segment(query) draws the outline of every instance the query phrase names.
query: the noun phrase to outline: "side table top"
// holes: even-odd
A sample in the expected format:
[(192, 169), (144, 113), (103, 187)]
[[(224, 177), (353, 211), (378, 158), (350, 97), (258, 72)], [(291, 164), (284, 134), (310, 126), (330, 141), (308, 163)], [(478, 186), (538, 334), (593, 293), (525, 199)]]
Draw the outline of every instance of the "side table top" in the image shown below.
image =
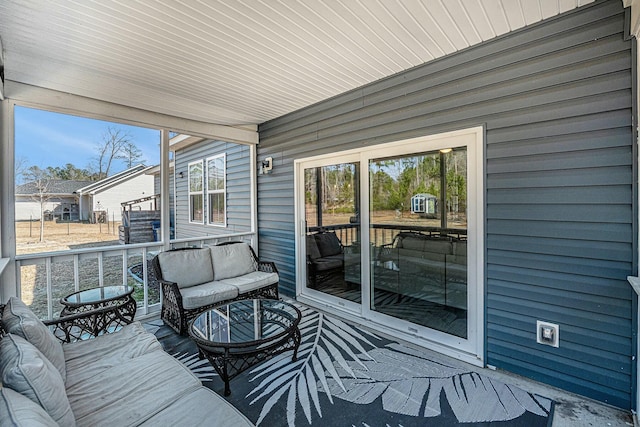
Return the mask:
[(69, 306), (75, 306), (91, 304), (101, 303), (125, 297), (133, 293), (134, 288), (131, 286), (126, 286), (121, 285), (117, 286), (107, 286), (99, 287), (78, 291), (62, 298), (60, 302), (64, 305)]

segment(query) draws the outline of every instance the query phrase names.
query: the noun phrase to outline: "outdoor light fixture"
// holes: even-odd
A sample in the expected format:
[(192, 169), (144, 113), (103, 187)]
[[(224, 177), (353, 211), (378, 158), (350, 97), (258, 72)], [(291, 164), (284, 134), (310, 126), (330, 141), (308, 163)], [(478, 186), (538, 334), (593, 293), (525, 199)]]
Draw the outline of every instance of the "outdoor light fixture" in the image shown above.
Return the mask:
[(273, 161), (272, 157), (266, 157), (261, 163), (261, 174), (267, 174), (271, 172), (273, 168)]
[(440, 150), (439, 149), (440, 153), (446, 154), (452, 151), (452, 148), (445, 148)]
[(178, 176), (180, 177), (178, 178), (182, 178), (180, 179), (184, 178), (184, 172), (180, 171), (182, 172), (179, 172)]

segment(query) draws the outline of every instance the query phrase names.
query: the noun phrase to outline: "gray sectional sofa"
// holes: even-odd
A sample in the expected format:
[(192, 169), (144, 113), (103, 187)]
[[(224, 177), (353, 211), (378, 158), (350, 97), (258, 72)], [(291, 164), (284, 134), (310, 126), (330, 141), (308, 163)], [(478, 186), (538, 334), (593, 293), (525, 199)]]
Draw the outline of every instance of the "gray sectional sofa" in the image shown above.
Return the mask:
[(467, 242), (463, 239), (405, 231), (397, 234), (391, 244), (380, 248), (376, 259), (374, 277), (377, 272), (376, 287), (404, 295), (409, 295), (443, 305), (462, 309), (466, 309), (467, 283)]
[(115, 332), (81, 341), (63, 343), (19, 299), (11, 298), (2, 310), (3, 337), (0, 341), (0, 372), (2, 383), (0, 390), (0, 426), (7, 426), (185, 426), (252, 426), (251, 422), (223, 398), (204, 386), (188, 368), (164, 351), (155, 336), (145, 331), (139, 322), (132, 323)]

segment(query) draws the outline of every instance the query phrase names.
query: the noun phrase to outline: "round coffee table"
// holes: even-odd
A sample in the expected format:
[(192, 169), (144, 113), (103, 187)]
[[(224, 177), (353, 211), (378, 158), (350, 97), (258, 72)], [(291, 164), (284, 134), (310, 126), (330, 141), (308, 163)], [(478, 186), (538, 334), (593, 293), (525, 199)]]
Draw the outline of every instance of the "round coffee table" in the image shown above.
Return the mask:
[(293, 305), (280, 300), (260, 299), (249, 299), (236, 301), (203, 312), (190, 323), (188, 330), (190, 336), (198, 347), (200, 357), (208, 359), (225, 384), (225, 396), (230, 395), (229, 381), (246, 369), (266, 359), (293, 348), (292, 362), (296, 360), (301, 338), (299, 327), (301, 312)]

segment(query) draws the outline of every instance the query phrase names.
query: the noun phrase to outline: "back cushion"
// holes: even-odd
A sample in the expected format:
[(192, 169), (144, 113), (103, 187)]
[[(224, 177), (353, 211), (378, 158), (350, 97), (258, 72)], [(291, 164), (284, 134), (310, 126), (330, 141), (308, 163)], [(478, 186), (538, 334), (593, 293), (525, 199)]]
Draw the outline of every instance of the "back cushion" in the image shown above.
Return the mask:
[(22, 301), (15, 297), (11, 297), (7, 303), (2, 314), (2, 325), (5, 331), (19, 336), (25, 339), (35, 346), (58, 370), (63, 380), (66, 381), (66, 366), (61, 342), (57, 339), (49, 329)]
[(42, 354), (37, 348), (21, 337), (12, 334), (8, 334), (0, 340), (0, 372), (2, 384), (24, 395), (42, 407), (50, 416), (56, 422), (61, 426), (75, 426), (75, 419), (69, 401), (67, 397), (63, 380), (58, 371)]
[(424, 238), (409, 236), (401, 239), (401, 244), (399, 244), (399, 247), (406, 249), (419, 251), (423, 250), (426, 241)]
[(429, 252), (440, 254), (452, 254), (453, 250), (453, 246), (451, 242), (446, 240), (426, 240), (424, 246), (424, 251)]
[(307, 235), (306, 238), (306, 246), (307, 256), (308, 256), (313, 260), (317, 259), (321, 257), (318, 247), (316, 243), (315, 235)]
[(58, 427), (58, 425), (43, 408), (27, 397), (7, 387), (0, 388), (0, 426), (15, 427)]
[(212, 261), (214, 268), (214, 278), (216, 281), (240, 276), (256, 271), (256, 267), (254, 263), (250, 247), (246, 242), (214, 246), (210, 247)]
[(341, 244), (338, 238), (335, 234), (336, 233), (328, 232), (326, 233), (319, 233), (314, 235), (318, 249), (320, 253), (321, 257), (325, 257), (340, 254), (342, 251)]
[(177, 283), (179, 288), (189, 287), (212, 281), (214, 280), (214, 274), (210, 252), (208, 248), (202, 249), (191, 249), (168, 251), (158, 254), (158, 260), (161, 268), (163, 279), (168, 281)]

